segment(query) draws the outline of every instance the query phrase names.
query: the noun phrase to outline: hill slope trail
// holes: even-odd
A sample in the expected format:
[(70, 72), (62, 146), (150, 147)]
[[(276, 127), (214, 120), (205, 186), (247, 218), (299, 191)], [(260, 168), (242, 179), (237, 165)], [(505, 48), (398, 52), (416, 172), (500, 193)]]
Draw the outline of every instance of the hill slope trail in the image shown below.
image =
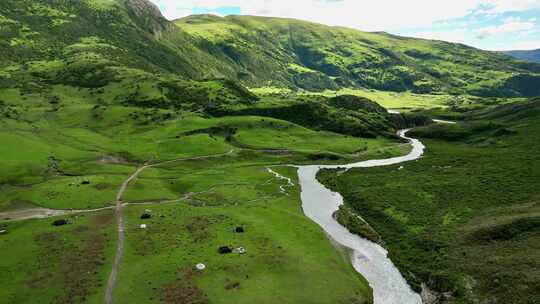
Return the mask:
[(114, 303), (113, 298), (114, 289), (116, 285), (117, 278), (122, 260), (125, 240), (125, 226), (122, 212), (123, 206), (124, 208), (123, 197), (124, 193), (131, 182), (138, 177), (141, 172), (148, 168), (172, 163), (182, 161), (213, 158), (226, 156), (232, 154), (235, 150), (230, 150), (229, 152), (221, 154), (176, 159), (152, 164), (146, 164), (140, 167), (130, 176), (123, 182), (117, 194), (115, 210), (117, 222), (117, 243), (115, 255), (111, 270), (106, 287), (105, 296), (105, 303), (110, 304)]

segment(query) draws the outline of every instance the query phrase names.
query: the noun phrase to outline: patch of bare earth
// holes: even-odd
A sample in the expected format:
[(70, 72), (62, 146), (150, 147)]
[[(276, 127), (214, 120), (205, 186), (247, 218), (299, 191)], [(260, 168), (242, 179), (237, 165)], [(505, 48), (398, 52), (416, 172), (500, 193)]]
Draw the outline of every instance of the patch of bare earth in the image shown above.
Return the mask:
[[(82, 303), (91, 295), (99, 290), (105, 284), (97, 275), (99, 270), (106, 262), (105, 250), (110, 240), (102, 229), (111, 225), (114, 217), (109, 211), (91, 216), (88, 224), (78, 226), (73, 229), (39, 234), (35, 238), (40, 249), (37, 265), (38, 269), (27, 282), (29, 288), (50, 288), (56, 286), (60, 287), (61, 293), (54, 299), (52, 303)], [(66, 241), (73, 237), (78, 241)]]
[(169, 304), (208, 304), (209, 302), (207, 295), (200, 289), (196, 286), (195, 281), (196, 277), (200, 275), (200, 273), (193, 269), (182, 269), (178, 271), (178, 276), (175, 282), (164, 285), (161, 289), (161, 302)]

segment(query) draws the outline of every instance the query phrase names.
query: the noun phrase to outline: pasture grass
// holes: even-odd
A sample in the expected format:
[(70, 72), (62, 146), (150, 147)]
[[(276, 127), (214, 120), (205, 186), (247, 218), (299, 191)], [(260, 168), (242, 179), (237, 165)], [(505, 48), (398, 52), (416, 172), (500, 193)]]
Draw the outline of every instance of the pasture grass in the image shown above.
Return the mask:
[(26, 303), (30, 302), (49, 303), (61, 302), (74, 303), (102, 303), (103, 299), (104, 289), (111, 266), (112, 258), (115, 248), (115, 234), (114, 215), (112, 211), (103, 211), (95, 213), (82, 215), (75, 215), (64, 217), (69, 221), (68, 225), (56, 227), (51, 224), (55, 218), (6, 223), (0, 223), (2, 229), (6, 229), (7, 233), (0, 236), (0, 242), (2, 249), (0, 253), (0, 267), (1, 271), (0, 282), (3, 286), (0, 290), (0, 296), (3, 302), (10, 303)]
[[(226, 170), (210, 172), (197, 172), (197, 180), (206, 182), (202, 187), (221, 184), (206, 195), (199, 195), (180, 203), (156, 206), (139, 206), (126, 209), (127, 219), (127, 250), (116, 296), (122, 304), (135, 297), (149, 302), (190, 300), (202, 303), (249, 303), (256, 299), (265, 303), (279, 302), (288, 303), (363, 303), (370, 299), (370, 290), (366, 283), (352, 268), (347, 254), (336, 250), (327, 240), (319, 227), (304, 217), (300, 207), (298, 186), (287, 188), (289, 195), (280, 194), (279, 185), (284, 182), (276, 179), (261, 167), (231, 167)], [(247, 254), (232, 253), (228, 255), (219, 255), (218, 250), (219, 246), (245, 247)], [(139, 218), (145, 209), (151, 209), (152, 220), (144, 221)], [(195, 271), (194, 266), (198, 263), (203, 263), (208, 267), (203, 271)], [(242, 226), (246, 233), (234, 233), (233, 228)], [(295, 177), (296, 172), (293, 168), (283, 170)], [(139, 225), (144, 222), (148, 224), (148, 229), (140, 229)], [(332, 293), (327, 292), (328, 288), (332, 288)]]

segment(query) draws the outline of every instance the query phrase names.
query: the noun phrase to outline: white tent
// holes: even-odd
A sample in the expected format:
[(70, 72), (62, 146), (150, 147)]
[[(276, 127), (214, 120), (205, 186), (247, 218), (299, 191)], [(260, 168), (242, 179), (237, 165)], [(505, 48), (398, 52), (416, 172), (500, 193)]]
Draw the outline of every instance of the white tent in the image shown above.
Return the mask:
[(200, 263), (196, 265), (196, 269), (199, 270), (204, 270), (206, 267), (206, 265), (202, 263)]

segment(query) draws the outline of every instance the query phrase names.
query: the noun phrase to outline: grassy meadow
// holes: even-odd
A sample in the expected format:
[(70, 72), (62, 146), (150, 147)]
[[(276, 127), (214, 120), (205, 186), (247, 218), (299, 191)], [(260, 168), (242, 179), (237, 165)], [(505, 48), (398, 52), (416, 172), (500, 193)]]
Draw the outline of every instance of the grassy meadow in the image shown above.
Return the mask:
[[(305, 159), (305, 155), (297, 156), (292, 152), (283, 155), (246, 150), (214, 159), (178, 161), (148, 168), (127, 190), (123, 199), (127, 202), (150, 202), (163, 199), (180, 200), (169, 204), (132, 206), (125, 207), (127, 236), (125, 256), (121, 266), (119, 284), (115, 292), (115, 299), (120, 303), (136, 300), (145, 303), (176, 303), (184, 301), (228, 303), (233, 302), (248, 303), (256, 299), (270, 304), (277, 299), (286, 303), (313, 302), (363, 303), (370, 302), (371, 292), (366, 282), (351, 267), (347, 253), (333, 247), (317, 225), (305, 218), (300, 207), (298, 186), (287, 188), (287, 196), (279, 191), (282, 182), (265, 170), (265, 164), (287, 163), (295, 159)], [(114, 247), (114, 222), (110, 211), (103, 211), (109, 218), (102, 228), (93, 229), (94, 219), (102, 213), (68, 216), (69, 226), (55, 227), (51, 225), (53, 218), (0, 224), (9, 233), (2, 236), (3, 255), (13, 257), (4, 261), (2, 267), (10, 273), (16, 273), (17, 265), (26, 259), (33, 260), (44, 250), (65, 250), (67, 254), (77, 254), (76, 260), (71, 255), (55, 260), (55, 256), (46, 255), (49, 263), (72, 263), (86, 269), (91, 266), (78, 264), (96, 251), (78, 252), (91, 245), (95, 237), (106, 237), (106, 246), (99, 248), (99, 263), (92, 260), (92, 276), (80, 278), (85, 281), (75, 286), (68, 285), (63, 289), (54, 289), (64, 282), (56, 277), (39, 279), (46, 292), (37, 289), (27, 295), (48, 302), (55, 296), (86, 303), (100, 302)], [(81, 177), (49, 177), (45, 182), (29, 186), (27, 191), (35, 197), (21, 195), (22, 191), (13, 191), (17, 201), (39, 202), (41, 206), (56, 208), (87, 208), (85, 198), (93, 200), (92, 208), (102, 206), (97, 202), (112, 201), (119, 184), (135, 168), (135, 164), (105, 164), (104, 174), (88, 175)], [(44, 266), (38, 263), (25, 265), (25, 272), (17, 272), (17, 278), (5, 277), (9, 282), (4, 290), (5, 298), (20, 300), (20, 290), (29, 287), (33, 278)], [(221, 255), (216, 250), (221, 246), (244, 247), (248, 252), (244, 255), (237, 254)], [(97, 191), (92, 185), (105, 183), (105, 179), (115, 168), (119, 169), (113, 180), (107, 181), (112, 187)], [(41, 188), (56, 192), (57, 197), (42, 200)], [(297, 172), (292, 168), (275, 168), (294, 179)], [(208, 268), (201, 272), (194, 271), (194, 264), (204, 262)], [(140, 217), (147, 209), (151, 210), (152, 219), (142, 221)], [(189, 155), (208, 155), (209, 151), (201, 151), (199, 146)], [(231, 232), (237, 226), (243, 226), (247, 232), (240, 234)], [(35, 248), (22, 255), (17, 254), (23, 248)], [(141, 223), (147, 223), (148, 229), (139, 229)], [(331, 285), (334, 291), (331, 295), (325, 291)], [(79, 184), (83, 179), (90, 181), (89, 185)]]
[(72, 216), (68, 217), (69, 225), (58, 227), (51, 225), (52, 219), (30, 220), (5, 224), (0, 222), (1, 228), (9, 230), (7, 234), (1, 235), (0, 242), (2, 249), (0, 264), (1, 273), (0, 282), (3, 287), (0, 291), (0, 296), (3, 303), (27, 303), (31, 302), (48, 303), (102, 303), (105, 284), (110, 271), (115, 245), (116, 234), (114, 222), (115, 218), (112, 211), (103, 211), (89, 214)]
[[(220, 165), (218, 159), (211, 170), (196, 172), (198, 164), (182, 163), (176, 168), (166, 169), (172, 173), (180, 170), (192, 172), (176, 179), (188, 185), (187, 191), (197, 193), (177, 203), (155, 206), (139, 206), (126, 209), (127, 219), (127, 248), (118, 288), (115, 295), (120, 303), (129, 303), (130, 299), (138, 299), (148, 303), (161, 301), (167, 303), (189, 302), (200, 303), (251, 303), (255, 299), (264, 303), (273, 303), (277, 301), (285, 303), (362, 303), (370, 301), (370, 288), (355, 272), (350, 264), (347, 253), (335, 249), (322, 234), (321, 229), (304, 217), (300, 207), (298, 186), (287, 188), (288, 196), (280, 193), (279, 186), (284, 182), (274, 178), (264, 167), (241, 164)], [(217, 251), (220, 246), (245, 247), (246, 254), (233, 253), (222, 255)], [(141, 220), (139, 216), (147, 209), (151, 211), (152, 220)], [(193, 266), (203, 262), (207, 268), (202, 271), (196, 271)], [(284, 174), (295, 177), (295, 170), (287, 169)], [(235, 233), (234, 229), (239, 226), (245, 229), (245, 233)], [(140, 223), (147, 223), (148, 229), (139, 229)], [(332, 293), (325, 292), (329, 286), (333, 289)]]
[[(362, 138), (309, 128), (277, 118), (248, 115), (213, 117), (197, 112), (166, 109), (146, 109), (117, 105), (99, 106), (71, 101), (71, 94), (58, 99), (63, 106), (53, 109), (44, 102), (31, 109), (16, 99), (7, 108), (17, 116), (3, 116), (0, 122), (0, 134), (4, 142), (1, 175), (3, 194), (0, 198), (0, 212), (38, 207), (57, 209), (90, 209), (112, 206), (121, 183), (145, 162), (158, 164), (145, 170), (129, 186), (123, 198), (126, 203), (173, 202), (155, 205), (125, 206), (127, 232), (126, 250), (114, 296), (117, 302), (170, 303), (193, 301), (200, 303), (247, 303), (256, 300), (271, 304), (277, 299), (285, 303), (371, 303), (371, 289), (350, 265), (348, 253), (332, 245), (317, 225), (305, 218), (300, 207), (298, 186), (287, 188), (288, 194), (281, 193), (279, 187), (283, 182), (268, 172), (265, 166), (282, 164), (324, 162), (336, 163), (401, 154), (406, 147), (391, 137)], [(62, 301), (84, 303), (100, 303), (115, 247), (115, 223), (112, 210), (61, 217), (20, 221), (0, 222), (0, 229), (8, 231), (0, 237), (3, 276), (2, 298), (17, 302), (36, 298), (43, 302)], [(219, 255), (218, 246), (245, 247), (247, 254)], [(275, 169), (292, 178), (297, 177), (294, 168), (281, 167)], [(54, 219), (67, 218), (69, 225), (57, 227), (51, 225)], [(140, 217), (146, 208), (151, 210), (153, 218), (143, 222)], [(194, 271), (194, 265), (200, 261), (208, 265), (204, 272)], [(231, 229), (238, 225), (246, 228), (245, 234), (234, 234)], [(217, 158), (199, 159), (192, 158), (221, 154)], [(139, 229), (140, 223), (148, 223), (148, 229)], [(325, 292), (329, 285), (334, 293)], [(71, 275), (60, 276), (67, 270)], [(21, 292), (31, 287), (32, 292)]]
[[(318, 226), (304, 217), (300, 205), (298, 187), (288, 188), (288, 194), (280, 193), (281, 182), (265, 169), (269, 165), (315, 163), (343, 163), (368, 158), (401, 154), (406, 148), (390, 134), (391, 123), (384, 113), (370, 112), (371, 102), (354, 121), (367, 130), (374, 130), (377, 123), (389, 130), (369, 138), (342, 134), (331, 130), (340, 123), (340, 113), (354, 114), (352, 110), (326, 106), (321, 102), (327, 124), (316, 128), (299, 119), (299, 123), (269, 115), (210, 115), (207, 107), (187, 103), (181, 106), (140, 105), (139, 101), (160, 99), (166, 90), (157, 89), (157, 82), (144, 83), (148, 76), (122, 70), (127, 81), (113, 82), (99, 89), (64, 85), (47, 86), (47, 90), (0, 89), (0, 138), (2, 142), (0, 164), (5, 170), (0, 170), (0, 213), (39, 207), (55, 209), (91, 209), (113, 206), (121, 184), (143, 163), (156, 164), (144, 171), (129, 186), (124, 194), (126, 229), (126, 249), (114, 295), (116, 302), (171, 303), (195, 301), (199, 303), (262, 302), (271, 303), (277, 299), (285, 303), (371, 303), (371, 291), (367, 283), (350, 265), (348, 253), (333, 246)], [(0, 296), (10, 302), (24, 302), (30, 299), (46, 303), (62, 302), (97, 303), (102, 301), (116, 242), (115, 221), (111, 210), (67, 216), (19, 221), (3, 217), (0, 221), (0, 237), (2, 274), (0, 281), (4, 286)], [(247, 254), (219, 255), (217, 248), (224, 245), (246, 247)], [(259, 106), (296, 104), (295, 100), (262, 97)], [(141, 213), (150, 208), (153, 216), (146, 229), (139, 229)], [(44, 73), (53, 73), (55, 64), (30, 65)], [(224, 109), (246, 108), (244, 104), (220, 103)], [(296, 170), (282, 167), (276, 169), (295, 179)], [(247, 228), (244, 234), (234, 234), (230, 231), (236, 224)], [(193, 268), (200, 261), (209, 267), (199, 274)], [(56, 219), (67, 219), (69, 224), (57, 227), (51, 224)], [(222, 86), (224, 82), (212, 82), (203, 86)], [(326, 286), (331, 286), (335, 293), (326, 293)], [(174, 201), (153, 205), (135, 204)], [(202, 156), (216, 156), (215, 158), (193, 159)]]

